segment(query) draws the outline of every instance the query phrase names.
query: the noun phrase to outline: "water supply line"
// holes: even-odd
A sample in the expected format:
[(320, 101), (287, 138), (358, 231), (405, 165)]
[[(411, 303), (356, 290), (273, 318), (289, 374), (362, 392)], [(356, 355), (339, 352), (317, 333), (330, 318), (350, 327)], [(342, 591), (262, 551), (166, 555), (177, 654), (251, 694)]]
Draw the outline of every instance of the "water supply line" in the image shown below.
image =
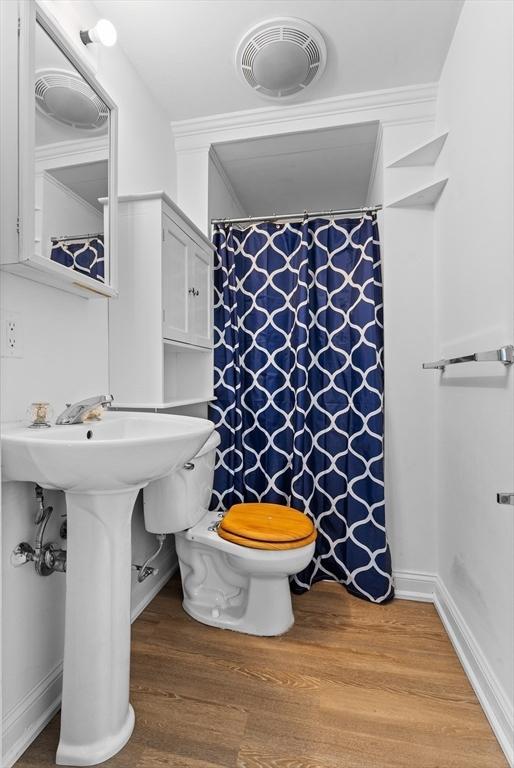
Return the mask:
[(47, 525), (53, 511), (53, 507), (45, 504), (43, 489), (39, 485), (35, 485), (35, 493), (38, 509), (35, 516), (35, 547), (26, 542), (20, 542), (11, 554), (11, 564), (16, 567), (33, 561), (36, 572), (39, 576), (47, 576), (54, 572), (66, 572), (66, 550), (56, 547), (51, 543), (44, 544), (44, 538)]
[(160, 569), (150, 566), (150, 563), (156, 559), (162, 551), (167, 534), (157, 534), (156, 538), (159, 542), (157, 550), (151, 555), (147, 559), (142, 565), (132, 565), (133, 569), (138, 571), (137, 581), (140, 583), (142, 582), (151, 575), (157, 575)]

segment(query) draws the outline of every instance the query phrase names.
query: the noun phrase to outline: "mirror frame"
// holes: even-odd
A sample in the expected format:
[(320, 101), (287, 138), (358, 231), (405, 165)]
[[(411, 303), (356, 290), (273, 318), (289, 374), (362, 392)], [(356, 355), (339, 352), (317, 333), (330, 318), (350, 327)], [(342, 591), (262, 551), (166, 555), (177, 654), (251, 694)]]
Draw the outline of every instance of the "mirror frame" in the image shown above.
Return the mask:
[[(37, 281), (49, 284), (86, 297), (104, 296), (108, 297), (117, 296), (117, 146), (118, 110), (113, 100), (100, 84), (84, 60), (74, 48), (69, 38), (53, 16), (33, 0), (22, 0), (20, 4), (19, 51), (19, 76), (18, 81), (19, 97), (18, 135), (19, 157), (18, 202), (19, 266), (31, 267), (31, 274), (17, 268), (16, 272)], [(108, 216), (105, 222), (104, 239), (104, 254), (106, 269), (106, 279), (105, 283), (54, 262), (34, 250), (35, 234), (35, 171), (36, 167), (35, 142), (35, 102), (34, 83), (35, 61), (35, 37), (37, 23), (48, 34), (72, 65), (109, 108), (108, 154)]]

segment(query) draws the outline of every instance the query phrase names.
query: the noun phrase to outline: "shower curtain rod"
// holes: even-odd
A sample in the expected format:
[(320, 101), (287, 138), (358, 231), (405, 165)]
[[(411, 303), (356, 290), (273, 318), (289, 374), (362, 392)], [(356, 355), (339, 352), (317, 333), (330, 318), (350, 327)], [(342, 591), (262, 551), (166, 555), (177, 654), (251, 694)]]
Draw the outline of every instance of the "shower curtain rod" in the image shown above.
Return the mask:
[(275, 221), (282, 220), (330, 216), (351, 215), (375, 212), (382, 209), (382, 205), (378, 204), (367, 207), (362, 207), (353, 209), (329, 210), (313, 212), (304, 211), (300, 213), (278, 214), (274, 214), (267, 216), (258, 216), (231, 218), (225, 218), (211, 219), (211, 224), (230, 224), (244, 222)]

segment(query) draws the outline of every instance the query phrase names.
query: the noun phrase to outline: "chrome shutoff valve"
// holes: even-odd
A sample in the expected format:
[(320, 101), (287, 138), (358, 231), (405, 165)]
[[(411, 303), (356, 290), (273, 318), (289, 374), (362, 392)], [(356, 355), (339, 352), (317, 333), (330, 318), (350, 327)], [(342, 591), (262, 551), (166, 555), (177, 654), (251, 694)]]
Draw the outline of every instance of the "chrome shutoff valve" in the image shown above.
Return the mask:
[(26, 542), (20, 542), (11, 553), (10, 561), (15, 568), (33, 561), (36, 572), (39, 576), (47, 576), (54, 572), (66, 572), (66, 550), (56, 547), (50, 543), (44, 543), (45, 530), (53, 510), (53, 506), (45, 506), (43, 490), (40, 486), (36, 484), (35, 491), (38, 508), (35, 518), (36, 534), (34, 547)]

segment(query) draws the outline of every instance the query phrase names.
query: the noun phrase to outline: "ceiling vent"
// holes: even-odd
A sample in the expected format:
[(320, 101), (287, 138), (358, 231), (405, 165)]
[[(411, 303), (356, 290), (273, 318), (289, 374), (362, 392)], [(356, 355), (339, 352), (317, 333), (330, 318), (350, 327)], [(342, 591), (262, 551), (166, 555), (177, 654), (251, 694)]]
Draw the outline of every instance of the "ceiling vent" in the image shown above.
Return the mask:
[(265, 96), (276, 99), (292, 96), (302, 91), (322, 75), (326, 62), (326, 47), (322, 35), (310, 24), (300, 19), (290, 18), (274, 18), (258, 25), (249, 30), (238, 46), (236, 57), (236, 67), (245, 81), (252, 89)]
[(94, 130), (105, 129), (109, 114), (106, 106), (81, 76), (75, 73), (57, 69), (46, 69), (36, 73), (35, 91), (36, 105), (39, 111), (56, 122), (84, 130)]

